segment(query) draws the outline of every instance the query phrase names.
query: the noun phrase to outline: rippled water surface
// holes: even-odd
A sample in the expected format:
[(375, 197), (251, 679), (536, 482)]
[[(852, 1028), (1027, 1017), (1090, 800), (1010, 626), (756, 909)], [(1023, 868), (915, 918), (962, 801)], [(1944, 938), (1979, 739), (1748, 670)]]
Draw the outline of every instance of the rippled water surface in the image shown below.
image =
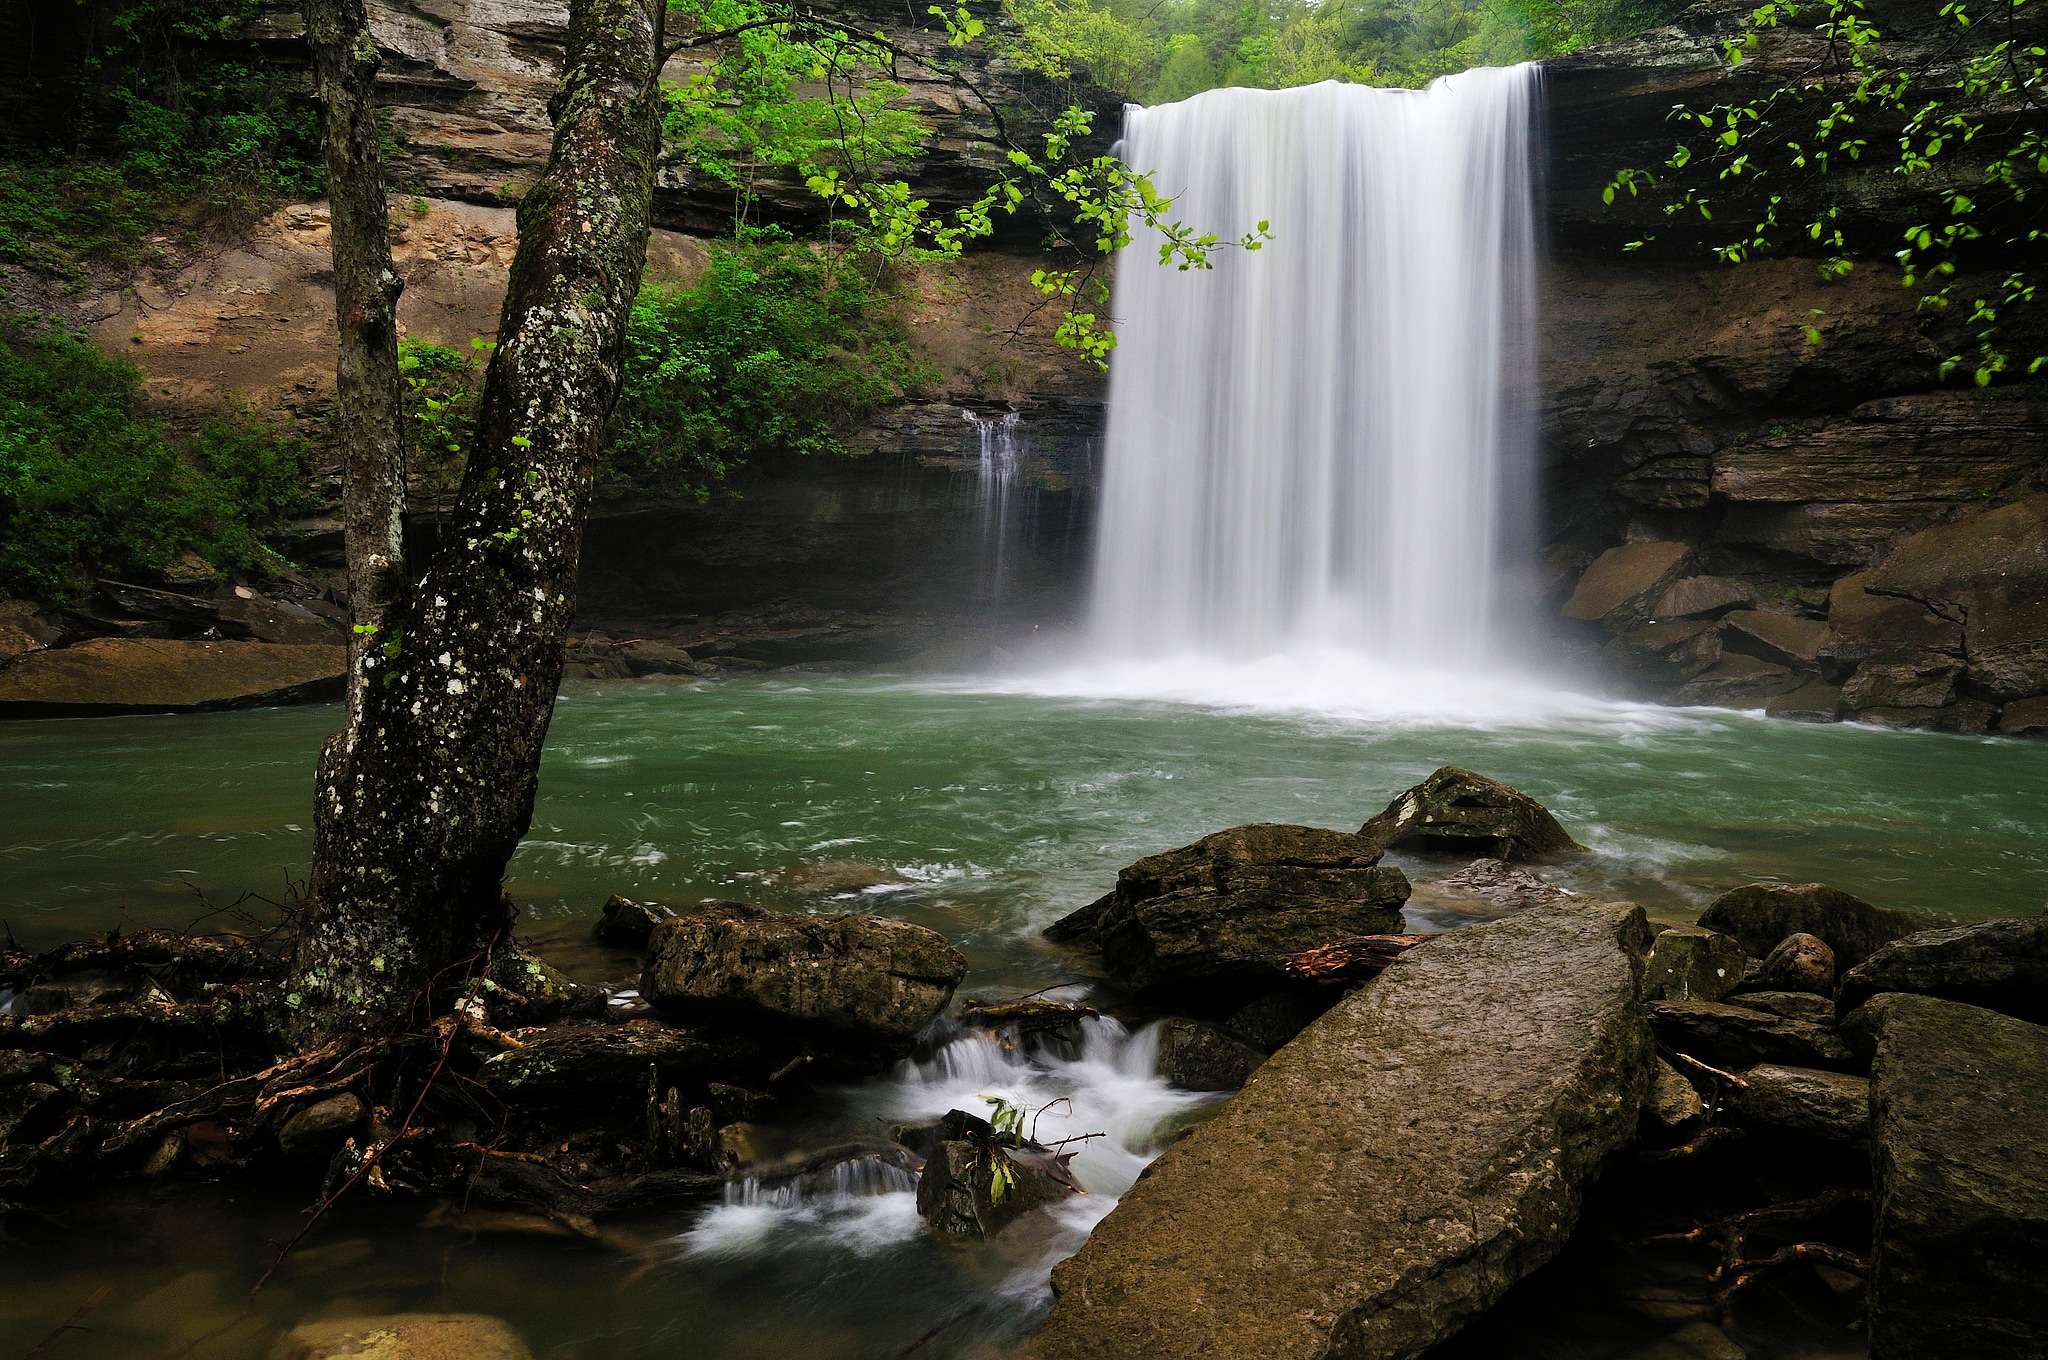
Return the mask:
[[(1441, 763), (1458, 763), (1515, 783), (1550, 805), (1593, 855), (1545, 872), (1577, 889), (1638, 899), (1662, 917), (1689, 916), (1716, 892), (1749, 879), (1825, 880), (1877, 902), (1970, 918), (2040, 911), (2048, 892), (2048, 762), (2040, 745), (1788, 723), (1442, 687), (1410, 703), (1369, 702), (1366, 680), (1244, 672), (1225, 686), (1159, 673), (956, 685), (841, 677), (571, 689), (557, 710), (533, 829), (513, 865), (511, 887), (543, 941), (567, 948), (610, 892), (684, 902), (709, 895), (901, 916), (945, 931), (970, 957), (966, 994), (999, 995), (1086, 981), (1077, 964), (1038, 942), (1036, 928), (1100, 894), (1131, 859), (1249, 819), (1353, 827)], [(522, 1225), (471, 1219), (419, 1228), (417, 1207), (361, 1209), (324, 1227), (248, 1318), (192, 1355), (262, 1355), (279, 1325), (324, 1311), (478, 1310), (511, 1318), (544, 1356), (873, 1357), (1001, 1354), (1044, 1307), (1046, 1268), (1075, 1245), (1156, 1149), (1160, 1132), (1206, 1108), (1151, 1075), (1148, 1038), (1104, 1021), (1080, 1053), (1027, 1058), (966, 1035), (919, 1066), (836, 1096), (814, 1124), (821, 1137), (1001, 1094), (1036, 1105), (1068, 1095), (1045, 1130), (1106, 1132), (1075, 1163), (1088, 1195), (983, 1247), (938, 1243), (919, 1230), (907, 1185), (857, 1168), (804, 1194), (736, 1191), (729, 1203), (632, 1220), (601, 1243), (484, 1230)], [(248, 892), (276, 899), (308, 860), (311, 760), (337, 713), (319, 709), (0, 724), (0, 916), (31, 947), (120, 924), (183, 924)], [(274, 1240), (296, 1228), (295, 1205), (189, 1186), (7, 1221), (0, 1335), (26, 1349), (106, 1284), (85, 1332), (64, 1333), (48, 1355), (168, 1355), (236, 1315)], [(1395, 857), (1419, 878), (1448, 866)]]

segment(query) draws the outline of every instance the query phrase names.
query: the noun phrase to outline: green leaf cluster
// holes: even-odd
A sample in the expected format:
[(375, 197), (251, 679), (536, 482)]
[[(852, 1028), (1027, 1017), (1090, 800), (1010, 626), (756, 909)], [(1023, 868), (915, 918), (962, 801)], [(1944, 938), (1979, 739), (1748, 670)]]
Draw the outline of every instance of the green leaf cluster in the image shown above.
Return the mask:
[(1014, 52), (1019, 63), (1056, 79), (1083, 79), (1146, 104), (1175, 101), (1218, 86), (1286, 88), (1329, 80), (1386, 85), (1419, 85), (1439, 75), (1483, 64), (1506, 64), (1560, 53), (1669, 22), (1685, 7), (1684, 0), (1006, 0), (1006, 10), (1019, 29)]
[(902, 316), (902, 303), (879, 262), (844, 258), (772, 228), (742, 228), (736, 239), (712, 244), (707, 272), (693, 287), (645, 289), (630, 315), (622, 392), (610, 426), (609, 470), (616, 475), (703, 495), (745, 463), (770, 455), (814, 455), (841, 452), (843, 437), (871, 412), (936, 380), (935, 372), (914, 354)]
[(279, 437), (262, 421), (237, 413), (207, 421), (183, 444), (135, 409), (141, 374), (133, 364), (103, 355), (81, 336), (33, 333), (17, 318), (0, 329), (0, 593), (54, 603), (79, 597), (99, 574), (146, 578), (189, 550), (219, 568), (262, 569), (280, 561), (262, 542), (262, 530), (311, 509), (310, 450), (299, 440)]
[[(1602, 192), (1607, 205), (1651, 193), (1665, 217), (1713, 224), (1724, 194), (1735, 199), (1743, 224), (1710, 248), (1721, 261), (1737, 265), (1762, 253), (1790, 250), (1818, 254), (1824, 278), (1841, 278), (1878, 250), (1889, 254), (1926, 313), (1964, 312), (1973, 352), (1946, 355), (1940, 375), (1967, 372), (1980, 388), (2022, 366), (2029, 376), (2048, 366), (2048, 353), (2014, 350), (2015, 323), (2032, 314), (2048, 244), (2048, 30), (2039, 0), (1947, 0), (1937, 8), (1893, 10), (1882, 28), (1861, 0), (1768, 0), (1748, 13), (1743, 31), (1723, 46), (1729, 67), (1741, 66), (1770, 30), (1796, 25), (1813, 31), (1818, 42), (1798, 45), (1808, 56), (1754, 100), (1671, 109), (1682, 136), (1661, 168), (1623, 167)], [(1872, 175), (1884, 177), (1882, 192), (1932, 209), (1890, 242), (1874, 240), (1865, 220)], [(1963, 292), (1959, 272), (1969, 266), (1983, 274)], [(1823, 343), (1821, 327), (1803, 327), (1808, 344)], [(1625, 247), (1639, 250), (1657, 238), (1647, 235)]]

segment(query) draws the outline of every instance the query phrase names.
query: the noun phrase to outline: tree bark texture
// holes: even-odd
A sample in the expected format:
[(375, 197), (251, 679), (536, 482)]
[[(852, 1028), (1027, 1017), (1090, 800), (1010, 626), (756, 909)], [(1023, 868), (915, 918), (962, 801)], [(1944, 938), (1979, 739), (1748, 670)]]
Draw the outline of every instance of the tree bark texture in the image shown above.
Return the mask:
[(452, 1002), (508, 922), (502, 872), (531, 821), (540, 755), (562, 669), (599, 434), (617, 396), (627, 321), (643, 272), (661, 120), (653, 12), (643, 0), (574, 0), (550, 161), (519, 209), (519, 243), (461, 490), (431, 567), (392, 606), (365, 657), (361, 717), (325, 750), (317, 777), (313, 879), (286, 995), (306, 1036), (400, 1024)]
[(324, 107), (338, 351), (337, 374), (338, 434), (342, 454), (347, 574), (353, 624), (344, 731), (336, 740), (349, 741), (360, 720), (367, 659), (374, 654), (374, 634), (404, 583), (403, 530), (406, 490), (406, 465), (397, 346), (396, 305), (404, 284), (393, 269), (374, 87), (381, 61), (362, 0), (305, 0), (305, 20), (319, 100)]

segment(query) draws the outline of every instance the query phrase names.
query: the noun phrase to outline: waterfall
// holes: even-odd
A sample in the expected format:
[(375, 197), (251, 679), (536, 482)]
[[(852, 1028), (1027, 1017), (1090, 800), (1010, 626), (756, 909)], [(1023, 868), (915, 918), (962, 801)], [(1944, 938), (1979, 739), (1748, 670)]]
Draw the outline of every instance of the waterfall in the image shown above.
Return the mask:
[(977, 429), (979, 448), (974, 506), (982, 550), (983, 591), (991, 611), (1002, 607), (1010, 566), (1010, 549), (1015, 530), (1014, 490), (1022, 458), (1019, 442), (1021, 415), (1013, 411), (986, 418), (969, 409), (963, 409), (960, 415)]
[(1228, 239), (1266, 218), (1274, 241), (1257, 253), (1218, 249), (1211, 272), (1157, 267), (1158, 234), (1140, 229), (1117, 269), (1117, 318), (1091, 626), (1098, 655), (1132, 657), (1200, 652), (1245, 658), (1303, 646), (1342, 648), (1398, 664), (1459, 665), (1495, 657), (1511, 593), (1503, 584), (1526, 548), (1531, 511), (1534, 237), (1532, 152), (1540, 74), (1528, 66), (1467, 71), (1415, 92), (1330, 83), (1283, 91), (1218, 89), (1169, 106), (1126, 109), (1123, 159), (1174, 201), (1173, 218)]

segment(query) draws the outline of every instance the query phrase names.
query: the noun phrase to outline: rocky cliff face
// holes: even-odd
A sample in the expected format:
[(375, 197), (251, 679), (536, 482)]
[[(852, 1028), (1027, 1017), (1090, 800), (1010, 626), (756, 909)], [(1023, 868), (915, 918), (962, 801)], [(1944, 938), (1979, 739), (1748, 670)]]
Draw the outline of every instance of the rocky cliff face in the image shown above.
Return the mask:
[[(394, 184), (426, 196), (492, 206), (517, 201), (545, 158), (553, 126), (547, 108), (566, 39), (567, 5), (559, 0), (369, 0), (370, 21), (385, 58), (380, 84), (401, 147), (390, 168)], [(1001, 133), (1028, 147), (1070, 92), (989, 53), (987, 43), (953, 50), (924, 5), (902, 0), (839, 0), (806, 8), (857, 33), (884, 31), (900, 53), (894, 79), (906, 89), (895, 105), (918, 113), (933, 131), (924, 155), (894, 167), (941, 211), (973, 200), (1006, 168)], [(655, 217), (664, 228), (716, 234), (730, 228), (734, 191), (671, 161), (659, 173)], [(757, 216), (804, 225), (821, 221), (823, 204), (796, 175), (752, 165)], [(300, 7), (289, 0), (267, 0), (255, 32), (284, 60), (296, 60), (304, 35)], [(1083, 89), (1081, 97), (1105, 113), (1097, 138), (1105, 146), (1114, 134), (1114, 102)], [(673, 60), (664, 74), (679, 82), (702, 68), (686, 52)], [(972, 4), (995, 34), (1011, 27), (995, 5)], [(1026, 223), (1006, 218), (1020, 241), (1037, 235)]]
[[(1719, 55), (1732, 20), (1701, 9), (1676, 26), (1551, 63), (1542, 411), (1549, 567), (1561, 605), (1596, 557), (1623, 544), (1674, 544), (1694, 585), (1661, 617), (1663, 588), (1617, 626), (1567, 621), (1614, 687), (1686, 702), (1766, 702), (1816, 718), (1845, 712), (1922, 725), (1985, 726), (2041, 693), (1978, 662), (2011, 641), (1987, 634), (1968, 582), (1895, 589), (1882, 568), (2041, 488), (2048, 459), (2048, 401), (2024, 386), (1977, 391), (1939, 381), (1940, 356), (1961, 346), (1880, 260), (1830, 282), (1808, 261), (1779, 257), (1732, 269), (1705, 261), (1702, 240), (1670, 237), (1651, 252), (1618, 249), (1653, 219), (1648, 201), (1605, 209), (1599, 192), (1619, 166), (1656, 164), (1669, 150), (1671, 105), (1752, 97), (1811, 55), (1812, 32), (1786, 28), (1733, 69)], [(622, 636), (658, 630), (749, 664), (961, 655), (957, 643), (1062, 623), (1076, 610), (1089, 530), (1104, 386), (1092, 369), (1052, 345), (1046, 318), (1029, 313), (1029, 257), (991, 252), (920, 277), (915, 333), (943, 376), (928, 397), (882, 416), (855, 441), (857, 457), (759, 468), (735, 498), (677, 505), (622, 501), (601, 508), (583, 590), (591, 624)], [(384, 0), (373, 7), (402, 151), (394, 171), (424, 208), (400, 230), (404, 323), (416, 333), (456, 347), (492, 328), (513, 232), (509, 207), (544, 157), (565, 9), (551, 0)], [(143, 362), (156, 400), (197, 406), (231, 393), (280, 414), (320, 415), (332, 387), (320, 209), (290, 208), (251, 241), (180, 278), (73, 303), (105, 343)], [(848, 25), (884, 26), (905, 49), (906, 98), (935, 128), (929, 154), (903, 170), (939, 205), (977, 193), (991, 170), (993, 118), (915, 57), (938, 51), (917, 5), (864, 0)], [(703, 248), (691, 235), (729, 221), (730, 192), (670, 169), (663, 180), (655, 269), (688, 278)], [(1053, 91), (985, 55), (968, 71), (1018, 129), (1042, 114)], [(1876, 171), (1844, 181), (1858, 213), (1888, 232), (1922, 207)], [(798, 221), (813, 210), (801, 185), (763, 181), (765, 212)], [(263, 21), (282, 56), (297, 44), (297, 10), (280, 4)]]

